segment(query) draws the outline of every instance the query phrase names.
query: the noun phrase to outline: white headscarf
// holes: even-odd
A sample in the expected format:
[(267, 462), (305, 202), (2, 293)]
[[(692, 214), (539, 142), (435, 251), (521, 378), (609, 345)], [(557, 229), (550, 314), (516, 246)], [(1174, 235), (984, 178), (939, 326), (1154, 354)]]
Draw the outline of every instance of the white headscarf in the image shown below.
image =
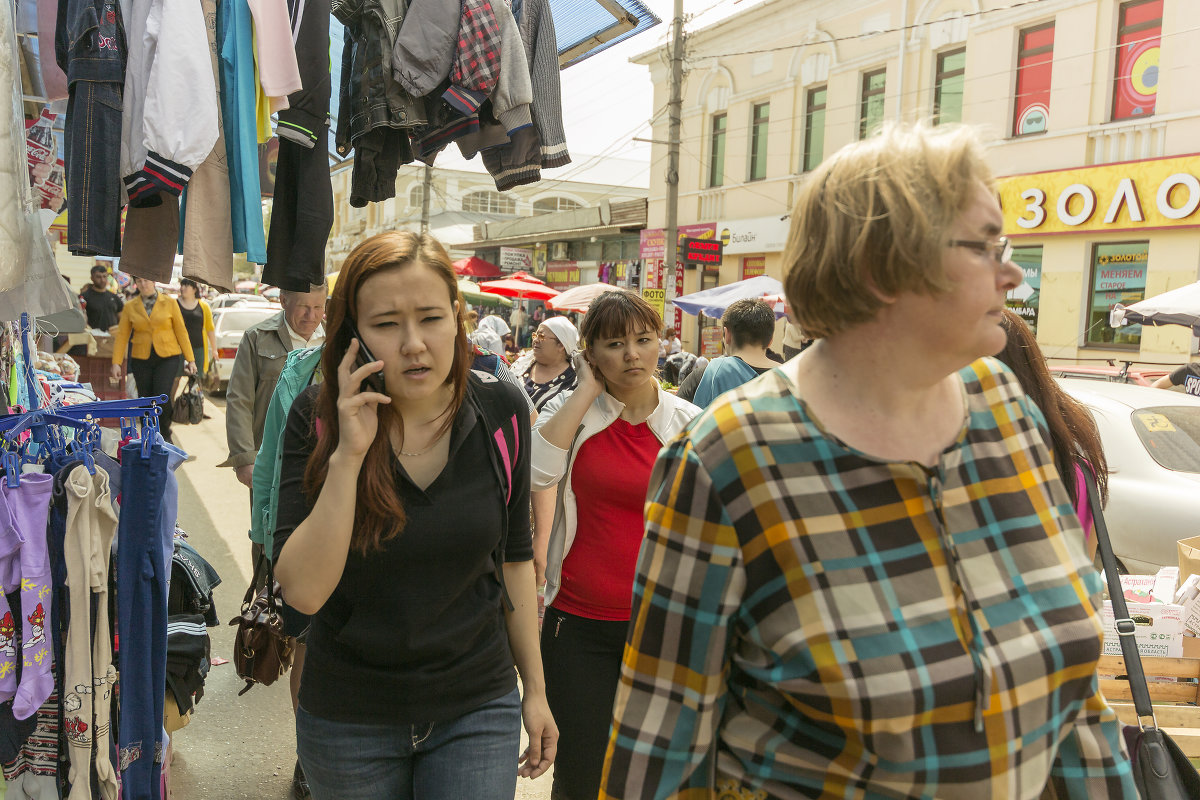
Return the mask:
[(512, 332), (506, 322), (500, 316), (490, 315), (479, 321), (476, 331), (470, 335), (469, 339), (476, 345), (493, 353), (503, 355), (505, 350), (502, 337)]
[(574, 325), (566, 317), (556, 316), (544, 320), (541, 324), (550, 329), (565, 349), (568, 361), (577, 349), (580, 336), (579, 332)]

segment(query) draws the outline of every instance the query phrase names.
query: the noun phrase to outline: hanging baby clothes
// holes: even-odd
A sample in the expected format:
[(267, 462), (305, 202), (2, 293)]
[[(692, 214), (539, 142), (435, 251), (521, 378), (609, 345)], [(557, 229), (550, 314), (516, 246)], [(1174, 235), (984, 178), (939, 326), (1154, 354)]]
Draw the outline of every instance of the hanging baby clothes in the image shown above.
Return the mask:
[[(234, 249), (228, 157), (223, 120), (221, 121), (216, 142), (205, 161), (197, 168), (188, 184), (181, 207), (182, 215), (181, 223), (182, 231), (180, 251), (183, 256), (182, 272), (184, 276), (227, 292), (233, 292), (233, 257)], [(214, 88), (219, 81), (220, 59), (217, 44), (217, 0), (201, 0), (208, 38), (210, 60), (214, 77)]]
[[(46, 534), (53, 477), (46, 474), (22, 475), (18, 487), (9, 487), (6, 481), (0, 485), (0, 497), (3, 501), (0, 516), (4, 529), (0, 533), (0, 571), (6, 593), (19, 585), (22, 607), (20, 621), (13, 616), (5, 599), (0, 607), (0, 701), (14, 698), (13, 714), (20, 720), (32, 716), (53, 691), (52, 644), (46, 632), (52, 623), (51, 601), (52, 587)], [(22, 663), (22, 673), (19, 686), (16, 680), (16, 661), (19, 657)], [(15, 636), (18, 623), (23, 631), (19, 639)]]
[(69, 95), (64, 137), (67, 196), (68, 249), (74, 254), (120, 256), (121, 198), (117, 187), (121, 186), (122, 97), (126, 59), (126, 36), (120, 14), (122, 8), (113, 0), (60, 0), (55, 37), (56, 60), (67, 76)]
[(261, 89), (270, 102), (270, 112), (276, 113), (289, 107), (288, 95), (301, 90), (303, 86), (298, 65), (292, 26), (289, 17), (287, 0), (249, 0), (255, 30), (256, 62), (258, 66)]
[[(111, 699), (117, 675), (113, 665), (108, 613), (109, 557), (118, 522), (111, 501), (108, 473), (98, 468), (93, 476), (81, 465), (70, 470), (66, 480), (67, 510), (65, 551), (70, 599), (71, 618), (67, 638), (64, 678), (64, 721), (70, 753), (70, 800), (92, 800), (91, 783), (93, 748), (95, 753), (95, 769), (103, 800), (117, 800), (118, 781), (109, 756)], [(93, 604), (96, 610), (95, 624), (90, 623)]]
[(217, 9), (217, 43), (220, 56), (221, 118), (225, 139), (230, 190), (233, 253), (246, 253), (247, 261), (264, 265), (267, 260), (261, 201), (258, 146), (255, 125), (255, 87), (251, 13), (247, 2), (220, 2)]
[[(289, 109), (280, 112), (279, 156), (277, 165), (267, 262), (262, 275), (263, 282), (291, 291), (304, 292), (324, 282), (325, 250), (334, 215), (333, 194), (328, 162), (328, 114), (331, 92), (328, 64), (330, 0), (307, 0), (293, 5), (298, 25), (295, 52), (301, 66), (305, 88), (288, 97)], [(296, 136), (299, 131), (311, 132), (311, 138)]]

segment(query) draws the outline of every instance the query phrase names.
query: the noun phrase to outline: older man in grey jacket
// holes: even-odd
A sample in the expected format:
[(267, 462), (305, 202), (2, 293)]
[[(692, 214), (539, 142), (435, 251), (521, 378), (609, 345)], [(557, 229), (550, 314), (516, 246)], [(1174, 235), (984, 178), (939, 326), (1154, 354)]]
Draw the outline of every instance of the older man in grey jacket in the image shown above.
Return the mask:
[(294, 349), (316, 345), (324, 341), (323, 321), (327, 291), (325, 286), (317, 286), (307, 293), (281, 291), (282, 312), (247, 329), (240, 342), (228, 385), (226, 400), (226, 423), (229, 458), (219, 466), (233, 467), (239, 481), (248, 487), (252, 484), (253, 466), (262, 438), (267, 409), (288, 353)]

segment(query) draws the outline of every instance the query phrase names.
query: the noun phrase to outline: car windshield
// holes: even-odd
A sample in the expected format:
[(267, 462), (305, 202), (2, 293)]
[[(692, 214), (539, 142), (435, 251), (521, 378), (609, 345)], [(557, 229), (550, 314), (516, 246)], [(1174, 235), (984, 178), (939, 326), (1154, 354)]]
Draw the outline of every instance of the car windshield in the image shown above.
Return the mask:
[(1200, 473), (1200, 406), (1167, 406), (1136, 409), (1132, 414), (1133, 425), (1141, 441), (1154, 460), (1164, 468), (1180, 472)]
[(226, 311), (222, 314), (219, 327), (222, 332), (243, 331), (253, 325), (273, 315), (273, 312), (261, 310), (239, 310)]

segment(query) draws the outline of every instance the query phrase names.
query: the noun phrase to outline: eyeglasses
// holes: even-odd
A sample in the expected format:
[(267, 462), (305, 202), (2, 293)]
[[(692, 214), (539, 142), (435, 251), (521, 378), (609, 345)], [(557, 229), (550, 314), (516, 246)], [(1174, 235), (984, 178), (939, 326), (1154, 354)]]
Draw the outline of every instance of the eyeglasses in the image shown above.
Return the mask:
[(951, 240), (947, 245), (953, 247), (965, 247), (981, 254), (990, 253), (995, 260), (1002, 264), (1006, 263), (1011, 259), (1013, 252), (1013, 246), (1008, 237), (1002, 236), (992, 241), (980, 240)]
[(532, 337), (534, 341), (548, 340), (552, 343), (558, 343), (559, 340), (554, 336), (539, 330), (534, 333)]

